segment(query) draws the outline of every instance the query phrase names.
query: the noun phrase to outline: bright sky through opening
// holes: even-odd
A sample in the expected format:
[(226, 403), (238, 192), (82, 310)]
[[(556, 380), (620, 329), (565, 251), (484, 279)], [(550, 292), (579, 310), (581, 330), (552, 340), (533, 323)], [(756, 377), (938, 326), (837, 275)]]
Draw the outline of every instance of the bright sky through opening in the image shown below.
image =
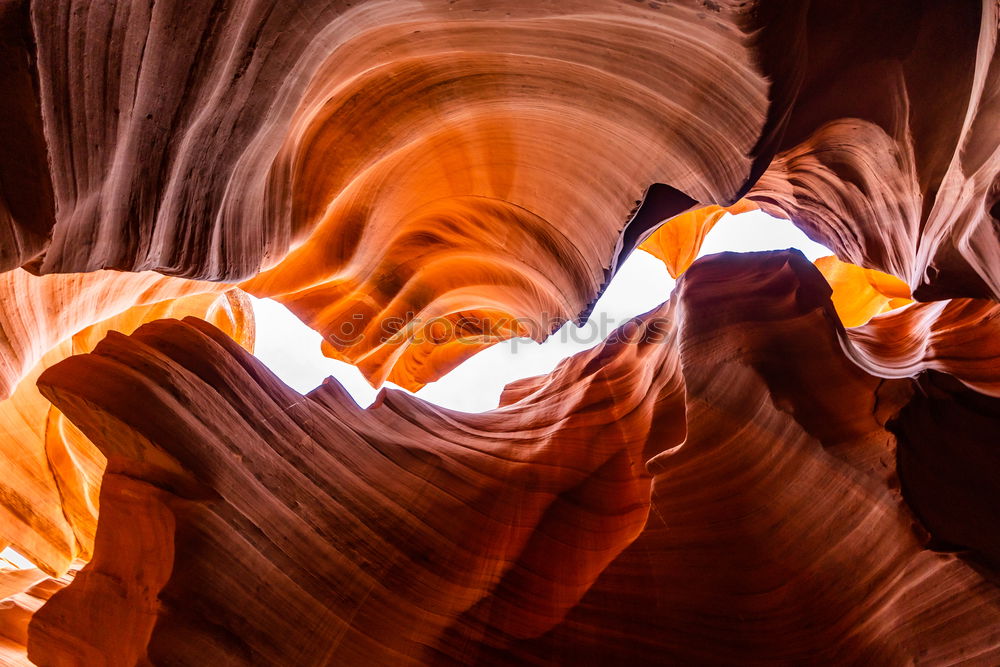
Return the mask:
[[(568, 323), (541, 345), (524, 338), (500, 343), (476, 355), (438, 381), (428, 385), (415, 394), (423, 399), (444, 407), (469, 412), (480, 412), (496, 407), (503, 387), (511, 381), (550, 372), (562, 359), (599, 344), (601, 340), (593, 334), (597, 322), (603, 320), (623, 324), (630, 318), (653, 309), (668, 298), (675, 284), (660, 260), (638, 249), (624, 262), (594, 309), (590, 322), (581, 330)], [(272, 300), (253, 299), (257, 330), (256, 356), (288, 384), (303, 394), (319, 385), (328, 376), (334, 376), (363, 407), (369, 405), (377, 394), (354, 366), (324, 357), (320, 352), (321, 336), (301, 322), (283, 306)], [(812, 241), (788, 221), (773, 218), (757, 210), (737, 216), (726, 215), (708, 234), (699, 256), (726, 251), (744, 252), (792, 248), (798, 248), (810, 261), (833, 253)], [(609, 335), (613, 327), (601, 333)]]

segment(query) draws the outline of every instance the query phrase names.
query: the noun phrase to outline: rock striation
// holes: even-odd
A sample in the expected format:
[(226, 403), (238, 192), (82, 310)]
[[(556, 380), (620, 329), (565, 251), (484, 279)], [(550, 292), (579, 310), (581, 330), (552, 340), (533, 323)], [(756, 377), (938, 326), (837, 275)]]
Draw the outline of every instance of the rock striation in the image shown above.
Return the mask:
[[(114, 664), (206, 661), (216, 664), (381, 664), (571, 662), (839, 661), (899, 663), (920, 655), (946, 663), (968, 655), (999, 657), (1000, 590), (963, 560), (929, 551), (903, 496), (934, 494), (933, 461), (897, 467), (922, 447), (892, 433), (921, 427), (912, 380), (884, 380), (861, 369), (844, 350), (854, 345), (837, 320), (823, 276), (796, 252), (715, 256), (689, 269), (670, 303), (619, 330), (612, 341), (565, 361), (552, 375), (513, 384), (496, 411), (475, 415), (450, 412), (388, 389), (373, 408), (359, 409), (333, 379), (304, 397), (289, 389), (222, 332), (195, 319), (149, 323), (129, 337), (111, 334), (90, 354), (71, 357), (43, 373), (38, 386), (108, 457), (94, 560), (32, 620), (28, 657), (44, 665), (111, 657)], [(995, 424), (987, 414), (950, 453), (956, 475), (975, 462)], [(972, 516), (951, 509), (978, 530), (998, 519), (996, 486)], [(989, 559), (993, 546), (965, 541), (963, 550)], [(825, 379), (812, 393), (800, 389), (818, 376)], [(945, 532), (962, 528), (962, 520), (945, 522)]]
[[(13, 546), (39, 569), (0, 572), (0, 661), (12, 664), (776, 664), (992, 664), (1000, 661), (1000, 457), (1000, 61), (997, 1), (572, 0), (566, 2), (375, 0), (106, 1), (0, 0), (0, 547)], [(389, 381), (415, 391), (490, 345), (517, 335), (541, 340), (567, 321), (582, 322), (623, 260), (638, 247), (658, 255), (679, 281), (671, 299), (550, 373), (510, 384), (496, 410), (476, 415), (448, 411), (392, 390), (364, 411), (332, 380), (302, 397), (252, 357), (253, 319), (246, 293), (280, 301), (324, 336), (324, 354), (357, 365), (375, 387)], [(835, 253), (811, 265), (794, 251), (693, 259), (720, 216), (754, 208), (791, 221)]]
[(78, 572), (82, 562), (76, 561), (65, 574), (58, 578), (48, 577), (40, 570), (35, 568), (19, 569), (0, 568), (0, 663), (6, 667), (27, 667), (34, 664), (27, 659), (26, 652), (28, 637), (28, 628), (35, 612), (39, 609), (51, 598), (53, 594), (67, 585)]
[[(2, 25), (10, 54), (1, 76), (24, 95), (12, 96), (6, 115), (23, 127), (0, 151), (29, 159), (0, 168), (12, 253), (4, 268), (22, 265), (43, 273), (120, 269), (222, 281), (248, 279), (246, 290), (280, 300), (326, 337), (328, 354), (358, 364), (376, 386), (387, 379), (414, 390), (496, 340), (513, 334), (542, 338), (562, 322), (584, 316), (618, 263), (658, 223), (698, 204), (728, 206), (744, 195), (770, 213), (791, 218), (847, 262), (898, 276), (926, 299), (1000, 295), (996, 241), (999, 159), (993, 136), (998, 71), (996, 2), (963, 0), (954, 8), (935, 3), (749, 2), (582, 0), (568, 5), (457, 0), (448, 3), (396, 2), (224, 3), (193, 8), (177, 0), (141, 7), (68, 0), (47, 3), (7, 2)], [(416, 313), (424, 320), (520, 318), (532, 324), (483, 333), (481, 343), (461, 349), (422, 345), (424, 327), (406, 328)]]
[(91, 552), (98, 513), (98, 491), (105, 457), (39, 393), (34, 383), (43, 370), (70, 355), (89, 351), (110, 331), (130, 332), (147, 320), (192, 315), (206, 319), (252, 350), (253, 340), (253, 317), (246, 295), (225, 285), (167, 278), (154, 273), (128, 274), (112, 272), (37, 277), (19, 269), (0, 275), (0, 301), (9, 305), (0, 315), (1, 347), (8, 398), (0, 402), (0, 456), (5, 473), (0, 481), (0, 546), (11, 546), (50, 575), (61, 576), (76, 558), (87, 558)]

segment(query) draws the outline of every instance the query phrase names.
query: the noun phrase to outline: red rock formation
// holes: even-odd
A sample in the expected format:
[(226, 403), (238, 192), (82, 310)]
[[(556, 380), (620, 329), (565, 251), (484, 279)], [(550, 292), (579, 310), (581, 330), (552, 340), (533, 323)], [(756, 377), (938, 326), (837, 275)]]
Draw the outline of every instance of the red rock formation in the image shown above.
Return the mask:
[[(906, 664), (911, 662), (992, 664), (999, 655), (997, 588), (961, 559), (925, 550), (926, 535), (900, 498), (894, 462), (897, 443), (884, 424), (911, 398), (910, 381), (882, 381), (860, 370), (843, 351), (851, 346), (838, 325), (825, 288), (802, 259), (779, 255), (748, 257), (720, 255), (695, 264), (677, 286), (679, 346), (687, 394), (687, 439), (682, 446), (666, 450), (647, 464), (654, 477), (651, 519), (640, 537), (613, 562), (563, 624), (545, 637), (479, 655), (486, 664), (551, 661), (561, 664)], [(964, 443), (936, 440), (952, 453)], [(459, 657), (460, 643), (448, 655)]]
[(907, 282), (919, 299), (1000, 296), (1000, 249), (996, 231), (1000, 213), (1000, 160), (995, 123), (1000, 107), (1000, 52), (997, 48), (998, 5), (987, 0), (979, 2), (794, 3), (760, 3), (773, 32), (795, 25), (795, 38), (761, 44), (764, 59), (776, 72), (770, 123), (784, 125), (776, 156), (749, 196), (765, 210), (789, 218), (845, 261), (893, 274)]
[[(727, 205), (744, 193), (771, 212), (792, 218), (849, 262), (899, 276), (926, 297), (997, 295), (997, 160), (991, 119), (997, 112), (996, 4), (990, 0), (941, 3), (735, 2), (588, 0), (565, 6), (464, 0), (438, 5), (414, 2), (305, 3), (291, 8), (275, 0), (192, 7), (176, 0), (130, 9), (71, 0), (33, 4), (10, 2), (2, 23), (11, 57), (3, 76), (26, 94), (12, 98), (9, 116), (30, 131), (11, 138), (11, 150), (39, 162), (32, 181), (7, 205), (10, 234), (21, 251), (7, 266), (24, 263), (43, 273), (115, 268), (221, 280), (255, 277), (247, 287), (257, 295), (278, 297), (327, 338), (329, 354), (358, 363), (375, 385), (387, 378), (416, 389), (499, 337), (525, 333), (540, 339), (561, 322), (584, 314), (620, 258), (656, 223), (697, 203)], [(508, 328), (460, 351), (409, 343), (426, 332), (421, 326), (387, 343), (380, 334), (385, 320), (410, 321), (410, 312), (431, 319), (526, 317), (531, 329)], [(634, 225), (626, 225), (633, 202), (655, 183), (675, 195), (656, 199)], [(0, 169), (5, 191), (14, 192), (25, 173), (21, 163)], [(340, 335), (346, 326), (370, 333), (362, 342)]]
[[(57, 212), (41, 269), (154, 268), (173, 274), (218, 279), (250, 276), (279, 259), (306, 231), (335, 232), (334, 210), (345, 205), (355, 231), (413, 212), (439, 198), (487, 198), (514, 216), (538, 216), (555, 231), (570, 232), (575, 218), (593, 218), (594, 234), (582, 259), (602, 263), (633, 202), (650, 182), (665, 182), (703, 200), (728, 199), (745, 184), (749, 153), (766, 113), (766, 81), (752, 66), (748, 40), (739, 28), (748, 20), (744, 9), (730, 8), (709, 20), (696, 8), (588, 0), (572, 6), (506, 6), (469, 0), (438, 5), (416, 2), (338, 4), (319, 2), (293, 7), (277, 2), (195, 7), (174, 1), (127, 9), (69, 0), (31, 5), (28, 32), (33, 34), (41, 83), (40, 109)], [(327, 272), (336, 274), (358, 236), (345, 234)], [(581, 87), (594, 91), (592, 105), (576, 103)], [(722, 104), (724, 90), (739, 112)], [(602, 269), (586, 266), (599, 280)], [(87, 109), (82, 119), (70, 111)]]
[[(33, 33), (40, 84), (39, 110), (52, 179), (50, 241), (31, 266), (44, 273), (114, 268), (220, 280), (252, 277), (262, 268), (275, 267), (246, 285), (258, 296), (276, 296), (327, 337), (334, 354), (359, 364), (377, 385), (387, 378), (414, 389), (461, 361), (454, 352), (383, 344), (378, 335), (346, 347), (335, 339), (346, 324), (378, 330), (387, 319), (417, 312), (424, 319), (502, 315), (537, 322), (527, 333), (540, 340), (563, 321), (580, 318), (615, 268), (617, 245), (627, 254), (640, 239), (629, 237), (699, 202), (728, 202), (748, 187), (753, 148), (766, 115), (766, 75), (754, 66), (748, 9), (734, 5), (707, 15), (702, 6), (589, 0), (569, 6), (480, 2), (371, 2), (340, 6), (332, 3), (191, 6), (174, 0), (131, 9), (69, 0), (33, 4), (24, 30)], [(626, 225), (636, 200), (655, 182), (663, 192), (632, 225)], [(590, 90), (588, 104), (580, 104), (580, 90)], [(464, 356), (482, 347), (464, 346)]]
[[(547, 381), (511, 391), (522, 395), (508, 407), (480, 415), (454, 414), (393, 390), (367, 411), (357, 407), (334, 380), (302, 398), (218, 330), (190, 318), (183, 323), (164, 321), (144, 326), (130, 338), (111, 334), (91, 355), (73, 357), (48, 373), (39, 385), (109, 456), (101, 497), (102, 513), (95, 557), (73, 587), (36, 616), (29, 656), (43, 665), (108, 658), (115, 664), (199, 659), (211, 663), (409, 662), (429, 659), (426, 648), (457, 623), (483, 634), (533, 638), (551, 629), (581, 597), (605, 567), (641, 530), (648, 512), (647, 435), (653, 419), (664, 420), (675, 445), (683, 439), (683, 394), (674, 348), (659, 329), (666, 320), (636, 325), (628, 340), (568, 360)], [(218, 577), (259, 582), (256, 586), (233, 588)], [(81, 616), (80, 604), (95, 611)]]
[(855, 345), (850, 349), (855, 363), (882, 377), (914, 377), (927, 370), (941, 371), (949, 374), (973, 390), (995, 398), (1000, 397), (997, 362), (1000, 357), (1000, 305), (989, 300), (956, 299), (951, 301), (920, 304), (874, 319), (868, 325), (847, 332)]
[[(549, 377), (512, 384), (498, 410), (480, 415), (452, 413), (391, 390), (370, 410), (359, 410), (333, 380), (304, 398), (294, 393), (219, 331), (192, 319), (146, 325), (130, 338), (110, 335), (89, 355), (73, 357), (48, 370), (38, 382), (43, 390), (109, 457), (95, 559), (32, 622), (28, 656), (44, 665), (111, 657), (118, 663), (206, 660), (213, 664), (579, 661), (827, 661), (896, 663), (924, 656), (943, 662), (969, 655), (999, 657), (1000, 591), (964, 562), (927, 551), (896, 488), (895, 440), (885, 424), (911, 401), (911, 381), (882, 381), (853, 364), (823, 277), (796, 253), (712, 257), (688, 271), (673, 302), (626, 327), (622, 338), (568, 360)], [(643, 460), (653, 476), (653, 515), (646, 523), (650, 487)]]
[[(0, 270), (0, 427), (6, 474), (0, 486), (0, 546), (11, 543), (51, 574), (62, 574), (76, 556), (94, 558), (30, 623), (27, 651), (40, 664), (483, 662), (994, 663), (998, 657), (1000, 350), (999, 8), (995, 0), (848, 2), (840, 0), (576, 0), (562, 3), (483, 0), (130, 2), (0, 1)], [(692, 265), (672, 301), (612, 342), (566, 362), (552, 375), (512, 384), (496, 412), (462, 416), (390, 391), (373, 410), (359, 410), (333, 382), (302, 398), (237, 346), (251, 338), (240, 311), (212, 311), (231, 284), (280, 300), (325, 336), (325, 353), (357, 364), (370, 380), (419, 388), (490, 344), (517, 334), (541, 339), (562, 322), (582, 319), (627, 253), (643, 242), (680, 275), (723, 207), (737, 204), (788, 218), (838, 255), (817, 263), (831, 282), (795, 255), (723, 256)], [(10, 626), (0, 612), (3, 660), (23, 662), (25, 612)], [(148, 319), (191, 313), (221, 325), (159, 321), (123, 337)], [(34, 378), (41, 384), (73, 424), (34, 391)], [(96, 537), (94, 499), (107, 455)]]
[(0, 275), (0, 300), (18, 306), (0, 312), (3, 368), (10, 398), (0, 402), (0, 459), (5, 473), (0, 481), (0, 546), (11, 546), (49, 574), (62, 575), (74, 559), (90, 557), (97, 518), (98, 488), (105, 460), (87, 439), (38, 393), (34, 383), (44, 369), (73, 354), (90, 351), (108, 331), (130, 332), (144, 322), (165, 317), (195, 315), (211, 321), (246, 346), (253, 348), (253, 321), (245, 295), (222, 284), (177, 280), (150, 273), (128, 274), (105, 272), (67, 276), (33, 276), (20, 269)]
[(0, 663), (7, 667), (21, 667), (33, 664), (26, 658), (26, 647), (28, 639), (28, 626), (35, 612), (59, 590), (68, 585), (79, 569), (81, 563), (77, 562), (66, 574), (58, 578), (47, 577), (42, 571), (34, 568), (24, 569), (0, 569)]

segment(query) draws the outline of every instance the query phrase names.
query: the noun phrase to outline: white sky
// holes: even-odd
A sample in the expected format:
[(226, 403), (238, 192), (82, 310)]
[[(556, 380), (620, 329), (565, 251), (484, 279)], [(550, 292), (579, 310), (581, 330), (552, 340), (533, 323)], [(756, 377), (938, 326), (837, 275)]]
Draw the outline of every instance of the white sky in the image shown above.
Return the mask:
[[(445, 407), (468, 412), (480, 412), (496, 407), (503, 387), (511, 381), (550, 372), (561, 359), (599, 344), (617, 326), (637, 315), (653, 309), (668, 298), (674, 284), (661, 261), (646, 252), (637, 250), (624, 262), (596, 306), (588, 323), (582, 329), (568, 323), (540, 346), (529, 339), (516, 339), (498, 344), (474, 356), (440, 380), (425, 387), (415, 394), (428, 401)], [(253, 299), (257, 325), (256, 356), (288, 384), (301, 393), (308, 392), (332, 374), (362, 406), (370, 405), (377, 393), (354, 366), (324, 357), (320, 352), (321, 337), (279, 304), (270, 300)], [(726, 251), (751, 251), (798, 248), (811, 260), (833, 253), (808, 238), (788, 221), (775, 219), (758, 210), (736, 216), (726, 215), (708, 234), (699, 256)]]
[(33, 568), (34, 564), (10, 547), (8, 547), (0, 551), (0, 570), (5, 569), (26, 569)]

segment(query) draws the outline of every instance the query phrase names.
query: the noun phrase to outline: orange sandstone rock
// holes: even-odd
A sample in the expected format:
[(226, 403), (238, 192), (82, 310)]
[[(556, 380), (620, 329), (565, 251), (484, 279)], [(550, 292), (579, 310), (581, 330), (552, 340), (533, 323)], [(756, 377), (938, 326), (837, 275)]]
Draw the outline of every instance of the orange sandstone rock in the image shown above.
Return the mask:
[[(823, 276), (796, 252), (716, 255), (693, 265), (671, 302), (625, 326), (616, 339), (564, 362), (553, 374), (512, 384), (498, 409), (479, 415), (457, 414), (390, 390), (370, 409), (358, 409), (333, 379), (303, 398), (285, 386), (221, 332), (196, 320), (154, 322), (129, 337), (111, 334), (91, 354), (73, 357), (48, 370), (38, 382), (43, 390), (109, 457), (94, 561), (30, 623), (29, 657), (46, 665), (112, 656), (117, 662), (450, 664), (548, 662), (793, 662), (808, 660), (898, 663), (929, 655), (935, 662), (1000, 657), (998, 589), (965, 561), (933, 554), (904, 498), (925, 488), (921, 466), (896, 469), (896, 430), (909, 428), (915, 385), (909, 380), (882, 380), (853, 363)], [(996, 486), (977, 499), (974, 528), (995, 517)], [(974, 540), (948, 547), (991, 558), (992, 544)], [(956, 471), (978, 459), (968, 451)]]
[[(15, 251), (1, 265), (46, 273), (112, 268), (244, 283), (253, 294), (278, 298), (327, 338), (326, 353), (359, 365), (376, 386), (388, 378), (415, 389), (494, 341), (517, 332), (541, 339), (561, 322), (583, 317), (618, 264), (658, 223), (696, 206), (729, 206), (743, 196), (772, 213), (791, 219), (850, 263), (898, 276), (922, 299), (1000, 295), (996, 241), (998, 159), (992, 119), (997, 110), (996, 2), (968, 0), (950, 8), (936, 3), (748, 2), (581, 0), (569, 5), (463, 0), (436, 5), (410, 0), (375, 2), (198, 6), (173, 0), (133, 9), (71, 0), (40, 3), (8, 2), (0, 24), (9, 56), (0, 75), (14, 92), (4, 110), (22, 131), (5, 133), (3, 153), (24, 158), (0, 165), (4, 237)], [(479, 344), (445, 350), (423, 343), (424, 324), (389, 343), (381, 337), (382, 323), (506, 318), (530, 323), (483, 333)], [(686, 234), (662, 247), (678, 272), (689, 256)], [(342, 337), (345, 327), (369, 333), (362, 341)], [(637, 217), (629, 218), (634, 202), (646, 200)], [(643, 198), (656, 189), (671, 196)]]
[(866, 323), (874, 316), (912, 303), (909, 287), (899, 278), (871, 269), (867, 269), (841, 261), (833, 256), (818, 258), (814, 263), (830, 284), (833, 291), (832, 298), (835, 309), (845, 327), (856, 327)]
[[(252, 349), (254, 324), (247, 299), (236, 290), (223, 291), (226, 286), (170, 279), (150, 274), (97, 273), (80, 276), (34, 277), (21, 270), (2, 275), (7, 303), (37, 296), (30, 309), (6, 310), (3, 325), (9, 350), (22, 356), (7, 356), (7, 367), (15, 373), (15, 362), (37, 364), (19, 381), (9, 398), (0, 402), (0, 455), (5, 471), (0, 483), (0, 544), (9, 545), (51, 575), (61, 575), (76, 557), (89, 558), (97, 522), (99, 485), (105, 457), (36, 390), (35, 381), (44, 369), (71, 355), (89, 351), (109, 331), (131, 332), (143, 322), (163, 317), (194, 315), (206, 318)], [(131, 301), (141, 303), (75, 332), (73, 327), (100, 315), (109, 314)], [(50, 345), (61, 336), (68, 336), (39, 358), (35, 357), (40, 345)], [(162, 299), (169, 294), (188, 295)]]
[(695, 260), (707, 234), (725, 214), (738, 214), (754, 210), (758, 207), (751, 201), (744, 199), (729, 207), (709, 206), (696, 209), (671, 218), (658, 227), (655, 232), (641, 244), (640, 248), (658, 257), (664, 262), (672, 278), (678, 278)]
[(67, 585), (76, 574), (82, 564), (78, 560), (64, 576), (57, 578), (47, 577), (42, 571), (34, 568), (24, 569), (0, 569), (0, 663), (7, 667), (26, 667), (33, 664), (26, 658), (26, 647), (28, 639), (28, 626), (35, 612), (59, 590)]
[[(1000, 64), (996, 0), (942, 2), (810, 0), (353, 1), (114, 2), (9, 0), (0, 4), (0, 367), (1, 546), (11, 542), (51, 575), (64, 572), (75, 556), (94, 556), (80, 576), (37, 611), (28, 631), (28, 654), (40, 664), (252, 664), (728, 662), (997, 663), (998, 387), (997, 299), (1000, 295)], [(789, 219), (841, 258), (819, 262), (834, 288), (797, 255), (719, 256), (691, 266), (671, 303), (631, 325), (624, 338), (569, 360), (549, 376), (512, 383), (496, 412), (462, 416), (389, 392), (373, 410), (358, 410), (333, 382), (303, 397), (283, 386), (236, 344), (249, 342), (245, 310), (214, 307), (233, 284), (278, 299), (324, 336), (326, 354), (357, 364), (371, 381), (419, 388), (486, 346), (516, 334), (542, 339), (565, 320), (582, 320), (623, 259), (644, 240), (680, 276), (719, 210), (736, 203)], [(5, 660), (23, 663), (23, 628), (42, 596), (0, 622)], [(216, 324), (159, 321), (123, 337), (147, 319), (194, 314)], [(38, 376), (71, 421), (44, 402), (32, 384)], [(107, 456), (95, 537), (97, 482)]]

